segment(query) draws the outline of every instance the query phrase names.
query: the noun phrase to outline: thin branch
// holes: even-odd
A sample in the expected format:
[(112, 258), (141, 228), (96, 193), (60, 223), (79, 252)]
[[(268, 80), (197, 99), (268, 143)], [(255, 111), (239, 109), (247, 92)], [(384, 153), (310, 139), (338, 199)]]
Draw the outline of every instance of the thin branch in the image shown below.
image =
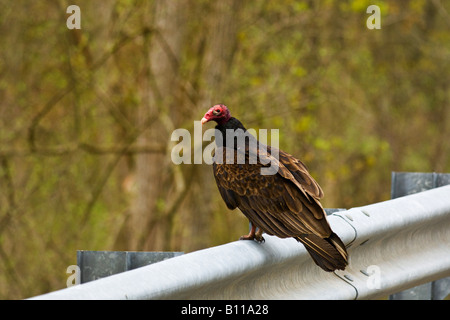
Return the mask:
[(42, 147), (33, 150), (23, 149), (8, 149), (0, 150), (0, 157), (2, 158), (19, 157), (35, 155), (48, 156), (62, 156), (72, 154), (80, 150), (90, 154), (102, 155), (113, 154), (130, 155), (135, 154), (164, 153), (166, 150), (166, 146), (162, 145), (153, 145), (131, 146), (127, 145), (115, 146), (97, 146), (83, 142), (79, 144), (61, 146), (49, 147)]
[[(36, 140), (36, 130), (38, 126), (41, 121), (66, 95), (70, 93), (76, 88), (80, 90), (90, 85), (88, 81), (85, 83), (79, 83), (79, 86), (69, 86), (55, 94), (36, 115), (32, 118), (31, 123), (28, 129), (28, 143), (30, 151), (34, 151), (37, 149)], [(135, 34), (131, 35), (124, 34), (113, 46), (110, 51), (106, 52), (99, 60), (92, 64), (90, 70), (94, 71), (98, 69), (124, 46), (136, 38), (143, 35), (146, 36), (154, 31), (147, 27), (141, 30)]]
[(0, 181), (3, 181), (5, 186), (8, 205), (5, 215), (0, 219), (0, 234), (1, 234), (13, 216), (13, 212), (16, 207), (16, 195), (9, 164), (7, 157), (0, 157)]
[(156, 115), (151, 115), (153, 116), (148, 117), (142, 126), (130, 134), (127, 139), (127, 143), (122, 147), (122, 149), (115, 153), (115, 157), (108, 165), (99, 181), (93, 188), (92, 192), (92, 196), (85, 209), (81, 221), (81, 225), (83, 229), (86, 226), (92, 212), (92, 210), (109, 178), (122, 156), (128, 153), (132, 145), (140, 135), (150, 127), (157, 119)]
[(132, 146), (124, 146), (104, 147), (100, 147), (88, 144), (82, 143), (79, 148), (91, 154), (117, 154), (126, 155), (146, 153), (164, 153), (166, 149), (165, 145), (159, 146), (161, 145), (149, 145), (130, 147)]

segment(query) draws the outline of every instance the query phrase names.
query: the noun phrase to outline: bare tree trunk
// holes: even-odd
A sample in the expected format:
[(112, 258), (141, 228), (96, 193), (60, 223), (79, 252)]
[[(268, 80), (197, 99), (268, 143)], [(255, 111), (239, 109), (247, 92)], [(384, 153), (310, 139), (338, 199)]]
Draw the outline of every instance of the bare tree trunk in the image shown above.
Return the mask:
[[(178, 86), (178, 62), (181, 46), (183, 23), (183, 7), (179, 2), (171, 1), (155, 1), (152, 8), (154, 20), (144, 41), (144, 70), (139, 80), (139, 89), (142, 100), (138, 114), (138, 122), (141, 126), (151, 117), (157, 117), (156, 121), (138, 139), (138, 145), (146, 145), (156, 141), (166, 144), (170, 139), (170, 134), (175, 127), (176, 117), (176, 101)], [(163, 214), (169, 185), (170, 152), (160, 154), (140, 154), (136, 156), (136, 182), (137, 192), (132, 204), (131, 213), (129, 224), (130, 229), (129, 250), (164, 250), (168, 245), (165, 238), (169, 226)]]
[[(211, 217), (211, 202), (207, 201), (215, 188), (209, 167), (205, 166), (199, 170), (185, 170), (184, 176), (179, 167), (175, 167), (170, 161), (170, 150), (163, 154), (142, 154), (136, 156), (136, 194), (132, 203), (127, 228), (127, 250), (170, 250), (181, 247), (185, 250), (186, 246), (197, 248), (206, 245), (209, 238), (208, 227)], [(139, 89), (142, 99), (138, 115), (141, 126), (151, 116), (157, 115), (158, 119), (138, 140), (138, 145), (147, 145), (156, 141), (168, 144), (172, 130), (180, 126), (183, 120), (182, 116), (193, 112), (188, 107), (178, 72), (179, 63), (184, 37), (183, 31), (185, 4), (178, 2), (156, 1), (152, 10), (154, 14), (144, 46), (145, 70), (139, 80)], [(199, 108), (205, 109), (214, 102), (222, 102), (223, 96), (224, 80), (230, 69), (237, 44), (238, 19), (237, 12), (241, 3), (236, 0), (213, 2), (207, 30), (205, 54), (202, 69), (203, 86), (200, 90)], [(187, 220), (195, 227), (189, 232), (174, 227), (176, 212), (180, 202), (186, 196), (187, 188), (193, 187), (191, 191), (203, 197), (194, 197), (187, 201), (184, 212), (186, 216), (182, 220)], [(180, 243), (179, 237), (175, 239), (172, 233), (176, 230), (186, 235), (192, 234), (193, 243)]]

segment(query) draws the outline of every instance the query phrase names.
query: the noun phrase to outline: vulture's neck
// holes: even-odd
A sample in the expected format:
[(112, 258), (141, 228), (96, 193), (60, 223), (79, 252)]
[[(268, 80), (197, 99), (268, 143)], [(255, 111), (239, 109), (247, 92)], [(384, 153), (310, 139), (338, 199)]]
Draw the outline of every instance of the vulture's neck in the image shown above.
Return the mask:
[[(251, 135), (247, 131), (247, 130), (239, 120), (233, 117), (232, 117), (225, 123), (219, 124), (215, 127), (221, 134), (222, 139), (216, 135), (215, 139), (217, 147), (226, 146), (224, 147), (236, 149), (238, 145), (238, 141), (245, 141), (245, 145), (248, 146), (249, 141), (252, 140), (258, 143), (256, 139)], [(232, 132), (234, 137), (226, 137)], [(232, 143), (230, 142), (233, 141), (233, 145), (227, 145)], [(235, 131), (240, 128), (242, 130)]]
[(222, 132), (222, 134), (226, 135), (226, 129), (231, 129), (235, 130), (240, 128), (241, 129), (245, 131), (246, 131), (246, 129), (239, 120), (233, 117), (231, 117), (227, 122), (220, 124), (218, 124), (215, 128)]

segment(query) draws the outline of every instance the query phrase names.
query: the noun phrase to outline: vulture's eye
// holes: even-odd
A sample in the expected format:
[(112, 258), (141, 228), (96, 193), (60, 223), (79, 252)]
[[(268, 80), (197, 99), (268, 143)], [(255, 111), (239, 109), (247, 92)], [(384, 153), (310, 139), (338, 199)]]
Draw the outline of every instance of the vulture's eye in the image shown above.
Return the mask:
[(213, 115), (217, 116), (220, 115), (220, 114), (222, 110), (218, 108), (219, 109), (215, 109), (212, 111)]

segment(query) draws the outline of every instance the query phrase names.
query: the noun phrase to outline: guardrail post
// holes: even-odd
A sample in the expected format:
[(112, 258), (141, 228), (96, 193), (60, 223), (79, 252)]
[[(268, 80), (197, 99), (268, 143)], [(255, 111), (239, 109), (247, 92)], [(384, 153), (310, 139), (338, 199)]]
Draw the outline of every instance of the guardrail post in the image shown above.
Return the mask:
[(80, 268), (81, 278), (81, 283), (84, 283), (134, 269), (171, 258), (184, 254), (181, 252), (148, 252), (126, 251), (95, 251), (77, 250), (77, 264)]
[[(393, 199), (431, 189), (447, 185), (450, 185), (450, 174), (436, 173), (395, 172), (392, 172), (391, 179), (391, 198)], [(428, 283), (403, 291), (390, 295), (389, 300), (441, 300), (450, 294), (450, 276), (439, 280)]]

